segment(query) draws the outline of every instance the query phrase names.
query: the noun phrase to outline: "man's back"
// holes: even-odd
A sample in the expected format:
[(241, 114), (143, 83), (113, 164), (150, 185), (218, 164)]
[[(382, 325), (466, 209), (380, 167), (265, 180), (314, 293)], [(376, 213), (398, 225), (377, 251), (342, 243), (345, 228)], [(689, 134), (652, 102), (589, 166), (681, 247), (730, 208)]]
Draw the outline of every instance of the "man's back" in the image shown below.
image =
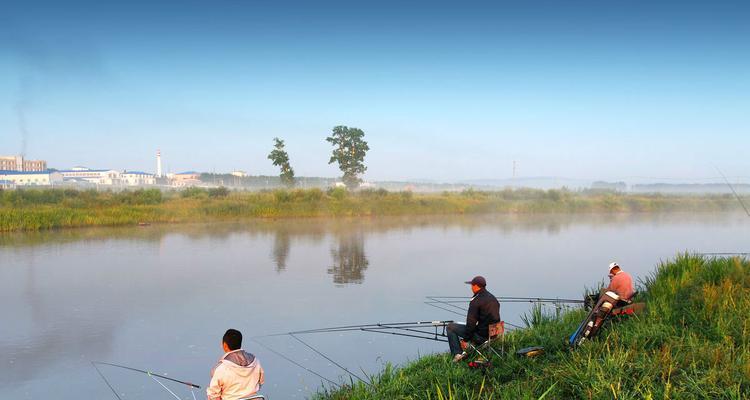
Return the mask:
[(254, 355), (239, 349), (225, 354), (211, 373), (211, 382), (207, 390), (207, 395), (209, 400), (237, 400), (251, 395), (257, 393), (264, 382), (264, 372), (259, 362)]
[(619, 271), (612, 277), (609, 285), (607, 289), (615, 292), (619, 296), (621, 300), (628, 301), (631, 299), (634, 293), (633, 282), (632, 277), (627, 272), (623, 271)]
[[(499, 304), (495, 296), (485, 289), (483, 287), (474, 297), (470, 303), (467, 315), (467, 326), (469, 329), (469, 333), (475, 333), (486, 339), (488, 336), (488, 331), (489, 325), (500, 321)], [(471, 328), (476, 326), (475, 330)]]

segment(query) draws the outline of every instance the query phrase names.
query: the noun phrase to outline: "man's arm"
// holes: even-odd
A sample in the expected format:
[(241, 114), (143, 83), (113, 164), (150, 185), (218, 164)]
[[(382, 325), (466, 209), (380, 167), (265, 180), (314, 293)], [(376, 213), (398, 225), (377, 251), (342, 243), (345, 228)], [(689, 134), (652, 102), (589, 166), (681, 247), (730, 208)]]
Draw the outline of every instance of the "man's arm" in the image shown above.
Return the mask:
[(259, 362), (258, 364), (259, 372), (259, 386), (262, 386), (264, 383), (265, 374), (263, 369)]
[(211, 380), (209, 385), (206, 390), (208, 400), (221, 400), (222, 393), (223, 389), (223, 383), (221, 379), (222, 371), (221, 366), (217, 366), (213, 372)]
[(479, 314), (479, 301), (476, 299), (472, 301), (471, 300), (467, 314), (466, 325), (466, 337), (469, 341), (473, 338), (478, 320)]

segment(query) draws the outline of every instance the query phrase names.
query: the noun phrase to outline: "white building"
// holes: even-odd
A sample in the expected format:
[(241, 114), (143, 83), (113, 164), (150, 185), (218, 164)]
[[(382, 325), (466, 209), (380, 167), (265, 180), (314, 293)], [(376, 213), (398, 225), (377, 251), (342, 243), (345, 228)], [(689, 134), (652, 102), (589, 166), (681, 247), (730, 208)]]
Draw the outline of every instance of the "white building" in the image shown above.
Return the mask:
[(188, 171), (180, 173), (172, 174), (168, 174), (168, 178), (172, 186), (177, 187), (185, 187), (200, 186), (204, 183), (200, 179), (200, 173), (193, 171)]
[(75, 167), (70, 170), (65, 170), (59, 171), (65, 181), (76, 182), (84, 182), (101, 185), (120, 185), (121, 175), (120, 171), (101, 169), (94, 170), (83, 167)]
[(248, 176), (246, 172), (245, 171), (237, 170), (231, 172), (231, 175), (237, 177), (246, 177)]
[(41, 171), (31, 171), (27, 172), (17, 171), (0, 171), (0, 181), (5, 181), (6, 185), (21, 186), (49, 186), (55, 184), (62, 183), (63, 179), (61, 174), (59, 172)]
[(155, 175), (144, 172), (136, 171), (123, 171), (120, 175), (120, 179), (123, 185), (132, 186), (137, 186), (154, 185), (156, 181)]

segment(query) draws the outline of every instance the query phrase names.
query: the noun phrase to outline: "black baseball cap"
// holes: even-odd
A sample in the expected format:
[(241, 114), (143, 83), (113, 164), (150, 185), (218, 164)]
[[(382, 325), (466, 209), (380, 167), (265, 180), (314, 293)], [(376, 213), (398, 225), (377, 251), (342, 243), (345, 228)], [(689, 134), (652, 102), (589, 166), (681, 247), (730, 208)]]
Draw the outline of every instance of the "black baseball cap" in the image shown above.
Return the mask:
[(469, 284), (476, 285), (481, 287), (485, 287), (486, 285), (486, 281), (484, 277), (480, 276), (475, 276), (471, 281), (467, 281), (464, 283)]

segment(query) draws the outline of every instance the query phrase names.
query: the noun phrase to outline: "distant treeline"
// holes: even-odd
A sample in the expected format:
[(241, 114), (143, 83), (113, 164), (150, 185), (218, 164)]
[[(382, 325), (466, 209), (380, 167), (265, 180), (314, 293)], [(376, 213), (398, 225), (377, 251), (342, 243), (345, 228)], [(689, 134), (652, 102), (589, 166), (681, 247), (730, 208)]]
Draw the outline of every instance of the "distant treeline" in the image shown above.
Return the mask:
[(731, 187), (725, 183), (697, 184), (677, 184), (656, 183), (652, 184), (637, 184), (631, 186), (630, 191), (638, 193), (691, 193), (731, 193), (732, 186), (738, 193), (750, 193), (750, 184), (733, 184)]
[[(237, 187), (252, 189), (266, 189), (283, 188), (287, 186), (281, 180), (280, 176), (266, 176), (262, 175), (256, 176), (237, 176), (230, 174), (200, 173), (200, 180), (207, 184), (216, 186)], [(337, 182), (337, 178), (309, 177), (297, 177), (297, 186), (301, 188), (319, 188), (324, 189), (332, 186)]]
[(419, 193), (366, 189), (352, 192), (343, 188), (242, 191), (232, 191), (224, 187), (207, 189), (191, 188), (180, 191), (164, 191), (153, 189), (114, 192), (108, 191), (64, 189), (24, 189), (0, 191), (0, 231), (34, 230), (71, 227), (132, 225), (142, 223), (167, 223), (236, 220), (252, 218), (318, 217), (494, 213), (551, 213), (618, 212), (723, 211), (738, 209), (739, 203), (730, 195), (674, 196), (625, 194), (614, 192), (520, 189), (507, 189), (499, 191), (483, 191), (467, 190), (460, 192)]

